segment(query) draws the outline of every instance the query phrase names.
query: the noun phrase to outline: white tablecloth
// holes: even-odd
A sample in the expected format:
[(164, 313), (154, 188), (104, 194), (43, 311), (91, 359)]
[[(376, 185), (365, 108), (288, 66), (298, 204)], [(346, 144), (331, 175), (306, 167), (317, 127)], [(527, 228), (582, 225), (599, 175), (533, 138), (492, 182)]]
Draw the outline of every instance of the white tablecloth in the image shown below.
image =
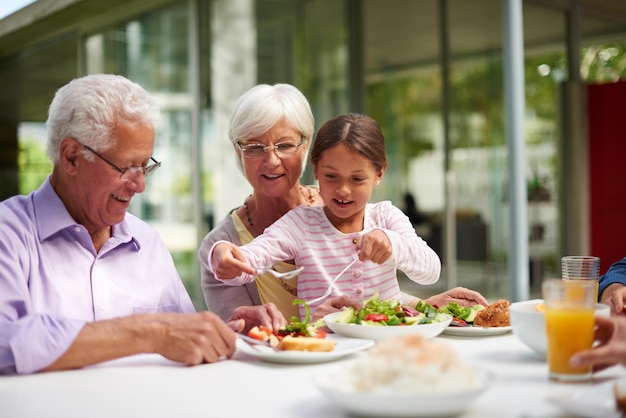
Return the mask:
[[(71, 418), (127, 417), (140, 418), (232, 417), (243, 418), (267, 417), (272, 418), (309, 417), (344, 418), (348, 416), (325, 397), (314, 384), (312, 376), (323, 368), (336, 366), (338, 360), (329, 363), (307, 364), (277, 364), (265, 362), (239, 351), (234, 359), (192, 367), (186, 367), (154, 355), (135, 356), (80, 370), (21, 376), (0, 377), (0, 418), (48, 417)], [(462, 414), (462, 418), (479, 417), (557, 418), (570, 416), (560, 407), (549, 401), (550, 397), (566, 397), (574, 391), (626, 375), (626, 369), (617, 366), (596, 375), (591, 383), (577, 384), (559, 384), (548, 380), (546, 362), (539, 359), (510, 332), (504, 335), (477, 338), (440, 335), (437, 339), (452, 345), (466, 362), (491, 372), (494, 378), (491, 387)]]

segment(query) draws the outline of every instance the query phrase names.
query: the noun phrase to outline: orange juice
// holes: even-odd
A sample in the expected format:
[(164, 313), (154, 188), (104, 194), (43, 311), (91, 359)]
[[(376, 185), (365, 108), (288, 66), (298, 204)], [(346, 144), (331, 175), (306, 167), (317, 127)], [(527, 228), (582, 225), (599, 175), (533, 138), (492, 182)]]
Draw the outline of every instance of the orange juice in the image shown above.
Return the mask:
[(549, 279), (542, 282), (542, 290), (544, 297), (547, 346), (547, 356), (550, 379), (562, 381), (581, 381), (591, 379), (592, 367), (578, 368), (569, 367), (569, 358), (574, 354), (592, 347), (594, 336), (595, 314), (596, 299), (594, 299), (597, 284), (591, 280), (559, 280)]
[(545, 316), (547, 339), (547, 358), (551, 378), (557, 378), (568, 380), (568, 375), (573, 380), (585, 380), (591, 376), (591, 367), (574, 368), (569, 365), (569, 360), (572, 355), (580, 351), (590, 349), (592, 345), (594, 336), (594, 309), (585, 307), (571, 307), (567, 306), (561, 307), (547, 306)]
[[(597, 303), (598, 299), (599, 285), (599, 280), (595, 279), (579, 278), (569, 278), (567, 279), (562, 279), (564, 280), (575, 283), (578, 282), (592, 280), (595, 282), (595, 295), (594, 299)], [(580, 293), (583, 290), (579, 288), (575, 288), (569, 291), (573, 292), (572, 296), (579, 297), (584, 297), (584, 292)], [(579, 296), (576, 296), (576, 292), (579, 292)]]

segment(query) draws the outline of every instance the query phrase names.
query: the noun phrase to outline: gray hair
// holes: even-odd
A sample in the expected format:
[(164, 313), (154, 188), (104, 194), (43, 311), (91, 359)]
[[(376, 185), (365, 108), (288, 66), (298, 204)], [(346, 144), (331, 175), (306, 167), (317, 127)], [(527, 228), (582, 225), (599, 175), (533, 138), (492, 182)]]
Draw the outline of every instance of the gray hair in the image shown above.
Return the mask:
[[(154, 128), (160, 119), (160, 110), (155, 101), (144, 88), (122, 76), (107, 74), (93, 74), (74, 79), (57, 91), (49, 107), (47, 124), (48, 136), (47, 149), (50, 160), (55, 164), (59, 159), (61, 142), (66, 138), (72, 138), (99, 151), (105, 151), (114, 145), (114, 141), (123, 139), (115, 137), (115, 131), (120, 123), (131, 123), (141, 125), (148, 125)], [(88, 158), (94, 158), (90, 153)]]
[(260, 84), (253, 87), (246, 92), (237, 100), (230, 120), (228, 136), (233, 144), (239, 141), (260, 136), (266, 133), (280, 121), (284, 119), (290, 127), (304, 136), (307, 143), (310, 143), (314, 129), (314, 117), (309, 103), (300, 90), (290, 84), (278, 84), (272, 85)]

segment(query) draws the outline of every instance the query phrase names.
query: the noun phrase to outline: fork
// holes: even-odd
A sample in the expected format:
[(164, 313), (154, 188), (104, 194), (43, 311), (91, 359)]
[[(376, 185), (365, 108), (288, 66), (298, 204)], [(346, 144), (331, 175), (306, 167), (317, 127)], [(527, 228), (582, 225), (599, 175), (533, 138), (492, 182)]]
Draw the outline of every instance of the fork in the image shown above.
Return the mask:
[(358, 255), (354, 255), (353, 260), (339, 273), (332, 279), (327, 289), (323, 295), (314, 299), (306, 301), (309, 305), (317, 303), (322, 301), (332, 293), (332, 290), (335, 283), (349, 268), (359, 260)]
[(271, 273), (275, 277), (279, 279), (289, 280), (295, 277), (302, 271), (303, 271), (304, 267), (300, 267), (294, 270), (286, 272), (281, 273), (274, 270), (270, 267), (265, 267), (267, 268), (263, 268), (257, 269), (257, 275), (259, 275), (267, 272)]
[[(279, 350), (275, 347), (271, 346), (268, 341), (259, 340), (248, 336), (244, 334), (238, 334), (238, 338), (256, 350), (261, 351), (267, 351), (269, 349), (275, 351)], [(265, 349), (261, 348), (258, 347), (265, 347)]]

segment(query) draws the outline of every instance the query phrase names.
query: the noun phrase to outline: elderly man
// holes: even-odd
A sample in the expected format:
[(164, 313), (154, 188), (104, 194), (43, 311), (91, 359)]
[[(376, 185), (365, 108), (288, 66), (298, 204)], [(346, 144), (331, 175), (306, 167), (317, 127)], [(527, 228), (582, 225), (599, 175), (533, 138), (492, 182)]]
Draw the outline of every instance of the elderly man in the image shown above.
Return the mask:
[[(228, 324), (211, 312), (196, 312), (175, 268), (171, 256), (156, 231), (126, 210), (133, 196), (144, 191), (146, 178), (161, 165), (152, 155), (159, 109), (143, 88), (119, 75), (90, 75), (72, 81), (58, 90), (50, 106), (48, 122), (48, 153), (54, 165), (53, 171), (38, 190), (26, 196), (15, 196), (0, 203), (0, 352), (0, 373), (9, 374), (77, 368), (138, 353), (158, 353), (170, 359), (192, 365), (232, 356), (235, 350), (236, 334), (254, 322), (272, 324), (273, 306), (235, 312)], [(283, 315), (275, 315), (278, 321), (284, 321)]]

